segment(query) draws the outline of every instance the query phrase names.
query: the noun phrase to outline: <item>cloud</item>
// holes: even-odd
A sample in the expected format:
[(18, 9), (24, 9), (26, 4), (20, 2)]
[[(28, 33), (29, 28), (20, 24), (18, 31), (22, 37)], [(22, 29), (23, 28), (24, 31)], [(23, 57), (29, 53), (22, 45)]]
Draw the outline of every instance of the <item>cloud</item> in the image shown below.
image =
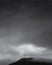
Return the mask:
[(11, 46), (11, 49), (17, 53), (18, 53), (22, 56), (27, 54), (28, 56), (28, 54), (32, 55), (34, 55), (32, 54), (37, 55), (41, 54), (47, 49), (43, 47), (39, 47), (32, 44), (21, 44), (23, 45), (15, 46)]
[(16, 45), (10, 45), (6, 46), (8, 45), (3, 45), (2, 51), (0, 51), (0, 60), (10, 59), (10, 60), (14, 61), (18, 60), (23, 57), (31, 57), (32, 55), (33, 58), (37, 58), (48, 59), (52, 60), (52, 50), (44, 47), (40, 47), (35, 45), (31, 43), (22, 43), (24, 44)]

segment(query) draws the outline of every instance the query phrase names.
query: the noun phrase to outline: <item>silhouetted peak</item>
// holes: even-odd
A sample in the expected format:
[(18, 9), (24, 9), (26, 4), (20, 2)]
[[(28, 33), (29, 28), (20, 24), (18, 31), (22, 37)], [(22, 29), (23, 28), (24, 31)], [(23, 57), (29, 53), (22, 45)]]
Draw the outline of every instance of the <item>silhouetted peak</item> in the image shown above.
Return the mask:
[(52, 65), (51, 63), (42, 62), (38, 61), (33, 61), (33, 58), (21, 58), (21, 59), (16, 62), (15, 62), (11, 64), (8, 65)]
[(33, 60), (33, 58), (22, 58), (17, 62), (25, 62), (23, 61), (28, 62), (29, 62)]
[(33, 58), (21, 58), (21, 59), (11, 64), (8, 65), (15, 65), (20, 64), (23, 63), (21, 64), (25, 63), (25, 64), (33, 61)]

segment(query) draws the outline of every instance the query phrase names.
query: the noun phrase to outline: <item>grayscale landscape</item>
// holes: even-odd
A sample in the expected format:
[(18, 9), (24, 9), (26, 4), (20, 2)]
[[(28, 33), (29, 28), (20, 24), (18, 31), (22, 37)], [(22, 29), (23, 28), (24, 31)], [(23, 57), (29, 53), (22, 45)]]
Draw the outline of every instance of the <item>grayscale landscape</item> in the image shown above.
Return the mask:
[(36, 61), (37, 60), (44, 61), (45, 59), (45, 62), (50, 62), (51, 64), (52, 60), (52, 2), (51, 0), (45, 1), (47, 0), (0, 0), (0, 65), (7, 65), (14, 62), (19, 60), (19, 59), (23, 58), (34, 57), (32, 58)]

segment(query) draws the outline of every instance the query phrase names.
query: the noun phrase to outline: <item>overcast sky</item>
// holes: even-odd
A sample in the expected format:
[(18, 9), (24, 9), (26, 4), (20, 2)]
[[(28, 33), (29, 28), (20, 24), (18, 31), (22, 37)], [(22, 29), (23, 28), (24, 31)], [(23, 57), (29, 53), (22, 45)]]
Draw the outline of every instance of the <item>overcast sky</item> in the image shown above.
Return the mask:
[[(0, 6), (0, 61), (3, 61), (1, 62), (0, 62), (1, 64), (2, 65), (3, 65), (2, 63), (4, 62), (5, 64), (6, 65), (6, 64), (17, 60), (22, 57), (24, 57), (24, 55), (27, 56), (33, 56), (34, 58), (36, 57), (49, 60), (52, 60), (52, 6), (50, 1), (49, 4), (47, 0), (47, 3), (45, 0), (43, 4), (41, 1), (41, 3), (37, 1), (37, 3), (31, 1), (30, 3), (20, 2), (19, 4), (18, 2), (12, 3), (7, 3), (9, 2), (5, 3), (1, 3)], [(6, 61), (7, 59), (7, 63)], [(30, 51), (31, 50), (33, 51)], [(25, 52), (26, 51), (28, 52)]]

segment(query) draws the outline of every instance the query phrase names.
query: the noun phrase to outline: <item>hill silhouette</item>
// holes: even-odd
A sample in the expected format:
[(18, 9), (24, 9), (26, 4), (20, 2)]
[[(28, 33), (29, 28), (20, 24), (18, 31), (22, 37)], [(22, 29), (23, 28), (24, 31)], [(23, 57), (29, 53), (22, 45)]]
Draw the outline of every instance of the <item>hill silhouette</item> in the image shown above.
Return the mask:
[(33, 58), (21, 58), (20, 60), (10, 64), (8, 65), (52, 65), (51, 63), (43, 62), (37, 61), (33, 61)]

